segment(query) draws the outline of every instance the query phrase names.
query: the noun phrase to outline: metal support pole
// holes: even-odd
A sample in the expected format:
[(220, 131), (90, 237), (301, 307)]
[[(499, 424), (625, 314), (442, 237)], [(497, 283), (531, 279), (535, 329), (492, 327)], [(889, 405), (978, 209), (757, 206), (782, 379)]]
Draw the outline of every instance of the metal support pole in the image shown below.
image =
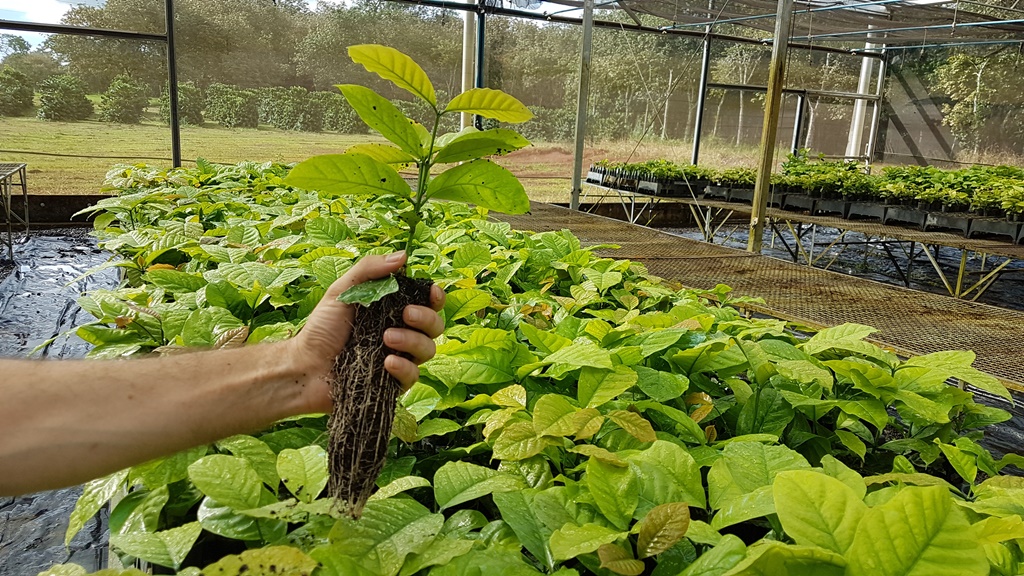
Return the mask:
[[(851, 157), (860, 156), (863, 152), (863, 138), (864, 126), (867, 113), (867, 100), (859, 99), (855, 101), (846, 150), (846, 156)], [(866, 93), (870, 87), (870, 82), (874, 67), (874, 59), (863, 56), (857, 89), (857, 93)], [(865, 45), (865, 50), (871, 50), (875, 46), (868, 41)]]
[(791, 152), (796, 155), (801, 147), (802, 137), (802, 133), (804, 128), (803, 123), (805, 114), (806, 102), (806, 96), (803, 94), (797, 94), (797, 102), (791, 148)]
[(570, 209), (579, 210), (579, 200), (581, 192), (584, 145), (588, 112), (592, 49), (593, 23), (594, 0), (584, 0), (582, 49), (575, 133), (575, 143), (572, 188), (570, 202)]
[(700, 148), (702, 127), (705, 108), (708, 85), (708, 78), (711, 55), (711, 37), (706, 37), (703, 42), (702, 62), (698, 90), (691, 162), (694, 166), (698, 164)]
[(168, 87), (172, 161), (173, 167), (180, 167), (182, 162), (180, 134), (179, 105), (174, 24), (175, 13), (174, 8), (174, 0), (165, 0), (166, 32), (166, 44), (168, 75)]
[[(474, 73), (475, 69), (474, 62), (475, 53), (476, 21), (476, 15), (474, 11), (465, 9), (464, 16), (462, 63), (462, 75), (461, 90), (464, 92), (474, 87)], [(472, 125), (473, 121), (473, 115), (465, 113), (460, 113), (460, 127), (464, 129)], [(466, 0), (466, 4), (470, 6), (475, 6), (473, 0)]]
[(867, 165), (870, 166), (874, 159), (880, 122), (881, 111), (885, 101), (884, 96), (885, 81), (888, 70), (888, 56), (885, 52), (884, 46), (882, 53), (886, 55), (880, 60), (876, 91), (878, 98), (874, 103), (868, 137), (867, 151)]
[(793, 4), (793, 0), (779, 0), (769, 74), (760, 151), (759, 165), (752, 206), (748, 244), (748, 252), (760, 253), (762, 248), (764, 225), (770, 188), (770, 178), (774, 164), (774, 153), (785, 74), (785, 69)]
[[(485, 14), (482, 10), (476, 14), (477, 21), (476, 24), (476, 47), (475, 70), (475, 88), (483, 88), (485, 81), (485, 64), (486, 60), (485, 41)], [(476, 115), (474, 123), (477, 129), (483, 129), (483, 116)]]

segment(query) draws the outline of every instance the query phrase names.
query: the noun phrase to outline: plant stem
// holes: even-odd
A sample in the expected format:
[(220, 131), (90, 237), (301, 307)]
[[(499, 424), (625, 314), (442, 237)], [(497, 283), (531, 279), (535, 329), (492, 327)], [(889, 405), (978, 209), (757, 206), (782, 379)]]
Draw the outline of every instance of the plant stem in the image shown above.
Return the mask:
[(416, 228), (421, 220), (421, 209), (426, 200), (426, 192), (429, 181), (429, 173), (432, 166), (432, 158), (438, 130), (443, 113), (435, 110), (435, 118), (431, 133), (430, 145), (426, 156), (423, 161), (418, 164), (418, 175), (416, 195), (413, 201), (413, 216), (409, 224), (408, 238), (405, 249), (407, 256), (407, 262), (405, 272), (407, 276), (411, 277), (412, 256), (412, 246)]

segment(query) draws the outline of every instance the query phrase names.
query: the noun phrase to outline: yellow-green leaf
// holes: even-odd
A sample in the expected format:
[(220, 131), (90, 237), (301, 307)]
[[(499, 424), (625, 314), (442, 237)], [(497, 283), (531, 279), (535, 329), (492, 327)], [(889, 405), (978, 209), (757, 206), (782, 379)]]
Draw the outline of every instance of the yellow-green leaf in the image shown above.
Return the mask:
[(424, 153), (423, 135), (426, 131), (422, 126), (410, 119), (392, 103), (369, 88), (357, 85), (336, 85), (362, 120), (371, 128), (377, 131), (388, 140), (413, 157), (420, 158)]
[(429, 103), (433, 106), (437, 104), (435, 91), (427, 75), (420, 66), (407, 55), (391, 47), (373, 44), (352, 45), (347, 50), (351, 59), (355, 62), (364, 66), (366, 70), (374, 73)]
[(487, 88), (475, 88), (466, 91), (452, 99), (446, 108), (444, 112), (463, 112), (471, 114), (475, 114), (503, 122), (516, 123), (525, 122), (533, 118), (533, 114), (517, 99), (501, 91)]
[(637, 549), (640, 558), (645, 558), (659, 554), (669, 549), (684, 537), (689, 527), (690, 517), (689, 507), (685, 502), (660, 504), (651, 509), (640, 523), (640, 530), (638, 538)]
[(411, 188), (394, 168), (362, 154), (328, 154), (313, 157), (296, 165), (285, 179), (288, 184), (296, 187), (335, 194), (363, 195), (392, 194), (404, 197), (411, 196)]
[(451, 168), (440, 174), (429, 183), (427, 191), (427, 198), (445, 199), (470, 203), (492, 210), (509, 214), (521, 214), (529, 211), (530, 203), (523, 186), (512, 173), (488, 160), (475, 160)]
[(352, 145), (346, 151), (347, 154), (356, 153), (365, 155), (385, 164), (396, 165), (400, 168), (416, 162), (416, 159), (407, 152), (398, 147), (387, 144), (370, 143)]
[(580, 555), (596, 551), (601, 545), (613, 542), (618, 539), (625, 536), (626, 532), (619, 532), (607, 527), (592, 523), (588, 523), (581, 526), (575, 524), (567, 523), (552, 534), (549, 543), (552, 554), (556, 560), (562, 561), (574, 558)]
[(614, 410), (605, 415), (606, 417), (641, 442), (653, 442), (657, 439), (652, 425), (642, 416), (634, 412), (623, 410)]
[(464, 161), (495, 155), (503, 155), (527, 146), (531, 143), (525, 138), (513, 130), (499, 128), (484, 131), (468, 132), (455, 138), (441, 149), (434, 158), (434, 163), (448, 163)]
[(645, 566), (643, 562), (634, 558), (630, 552), (617, 545), (609, 543), (603, 545), (598, 548), (598, 556), (600, 560), (600, 568), (625, 576), (638, 576), (644, 572)]
[(237, 555), (226, 556), (217, 562), (203, 569), (202, 576), (239, 576), (244, 574), (248, 576), (260, 576), (272, 574), (276, 576), (310, 576), (319, 564), (299, 549), (288, 546), (271, 546), (263, 548), (248, 550)]

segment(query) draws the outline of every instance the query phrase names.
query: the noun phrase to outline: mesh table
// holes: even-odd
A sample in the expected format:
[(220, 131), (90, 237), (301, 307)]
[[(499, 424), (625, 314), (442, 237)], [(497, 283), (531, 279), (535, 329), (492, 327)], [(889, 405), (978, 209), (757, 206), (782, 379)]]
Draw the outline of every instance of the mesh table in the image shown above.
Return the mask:
[[(14, 238), (13, 228), (16, 223), (22, 225), (27, 233), (29, 226), (26, 168), (26, 163), (0, 163), (0, 203), (2, 203), (6, 228), (6, 237), (2, 239), (7, 248), (7, 255), (11, 262), (14, 262), (13, 249)], [(23, 214), (16, 214), (12, 209), (12, 194), (15, 187), (20, 187), (23, 198)]]

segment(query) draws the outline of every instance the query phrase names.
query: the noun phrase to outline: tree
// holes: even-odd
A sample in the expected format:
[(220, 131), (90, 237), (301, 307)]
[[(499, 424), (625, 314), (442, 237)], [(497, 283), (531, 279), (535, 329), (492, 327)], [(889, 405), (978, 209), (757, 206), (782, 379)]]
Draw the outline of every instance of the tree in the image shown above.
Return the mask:
[(75, 76), (64, 74), (51, 77), (43, 82), (40, 88), (40, 107), (38, 113), (39, 119), (58, 121), (73, 121), (87, 119), (93, 112), (93, 106), (86, 96), (86, 87), (84, 82)]
[[(822, 54), (806, 50), (792, 51), (787, 67), (786, 80), (787, 86), (826, 91), (855, 91), (859, 74), (860, 58), (829, 53)], [(851, 101), (824, 97), (811, 97), (805, 102), (808, 115), (805, 146), (810, 149), (815, 149), (818, 120), (824, 117), (835, 119), (845, 116)]]
[(1015, 51), (1000, 49), (993, 52), (961, 52), (953, 55), (937, 67), (934, 76), (937, 90), (949, 97), (951, 102), (943, 104), (943, 123), (949, 126), (955, 138), (963, 145), (976, 153), (983, 149), (1000, 149), (1021, 152), (1024, 133), (1021, 105), (1023, 96), (1020, 88), (1019, 57)]
[(19, 36), (8, 34), (0, 34), (0, 58), (15, 54), (21, 54), (28, 53), (31, 49), (31, 45), (23, 38)]
[(102, 96), (99, 108), (99, 120), (106, 122), (129, 124), (135, 124), (141, 121), (144, 111), (148, 104), (148, 98), (146, 94), (146, 87), (133, 79), (130, 75), (122, 74), (114, 78), (107, 90)]
[[(731, 43), (725, 50), (722, 56), (713, 63), (713, 73), (716, 81), (721, 82), (746, 85), (750, 83), (755, 73), (761, 66), (766, 54), (764, 49), (760, 46), (737, 43)], [(736, 145), (741, 145), (745, 133), (746, 119), (747, 91), (739, 89), (739, 108), (735, 141)]]
[(32, 110), (34, 93), (27, 76), (11, 67), (5, 66), (0, 71), (0, 116), (23, 116)]
[(55, 58), (53, 53), (45, 50), (35, 50), (35, 51), (11, 54), (2, 60), (2, 64), (17, 70), (26, 75), (32, 87), (37, 87), (44, 81), (50, 77), (60, 73), (60, 64)]

